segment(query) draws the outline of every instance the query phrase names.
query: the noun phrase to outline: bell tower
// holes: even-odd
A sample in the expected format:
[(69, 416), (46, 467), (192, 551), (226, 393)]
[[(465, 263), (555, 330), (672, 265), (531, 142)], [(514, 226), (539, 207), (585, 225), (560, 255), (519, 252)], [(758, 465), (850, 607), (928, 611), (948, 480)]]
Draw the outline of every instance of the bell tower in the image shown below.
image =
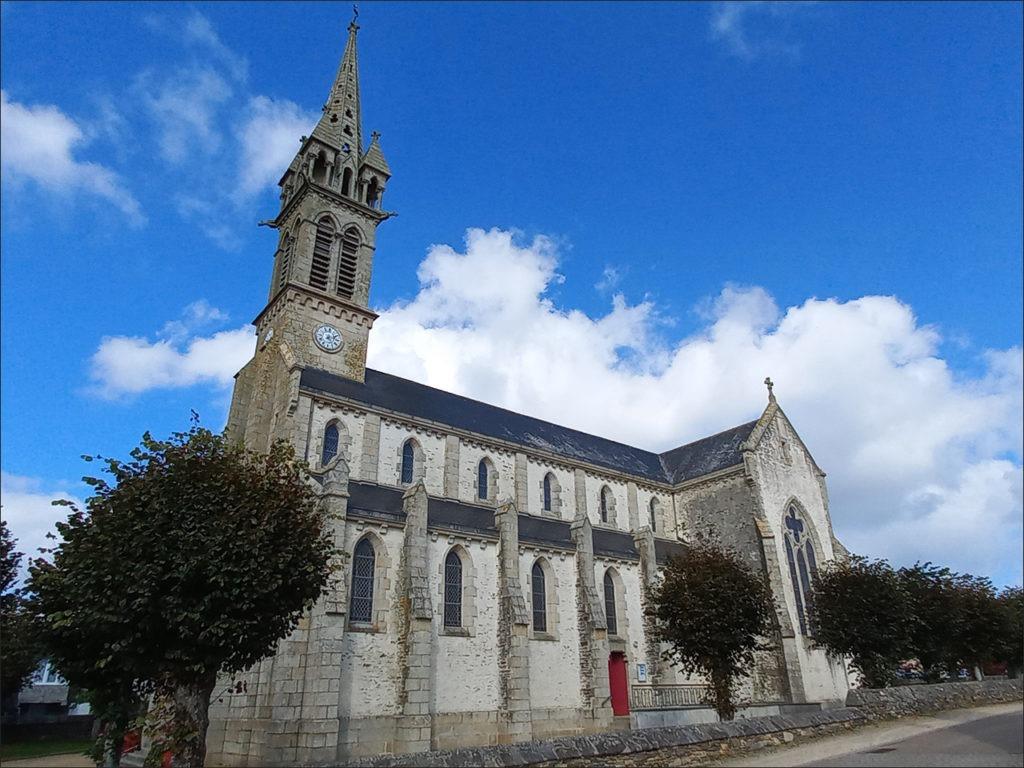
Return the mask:
[(369, 147), (363, 152), (357, 49), (358, 24), (350, 23), (344, 53), (320, 119), (310, 135), (302, 138), (299, 150), (279, 182), (281, 207), (276, 218), (268, 223), (279, 231), (279, 243), (274, 262), (266, 307), (255, 321), (261, 344), (281, 333), (300, 363), (360, 381), (364, 378), (367, 337), (376, 315), (369, 310), (368, 301), (377, 226), (391, 215), (381, 208), (390, 170), (379, 145), (379, 133), (373, 132)]
[(279, 232), (266, 305), (254, 321), (258, 339), (253, 359), (238, 373), (226, 431), (254, 448), (289, 433), (285, 425), (294, 412), (301, 369), (315, 368), (360, 382), (364, 380), (368, 335), (376, 316), (368, 306), (377, 225), (393, 215), (383, 210), (383, 195), (391, 174), (375, 131), (367, 148), (363, 151), (357, 47), (358, 24), (350, 23), (343, 56), (320, 118), (310, 135), (301, 137), (299, 149), (280, 180), (280, 208), (275, 218), (265, 223)]

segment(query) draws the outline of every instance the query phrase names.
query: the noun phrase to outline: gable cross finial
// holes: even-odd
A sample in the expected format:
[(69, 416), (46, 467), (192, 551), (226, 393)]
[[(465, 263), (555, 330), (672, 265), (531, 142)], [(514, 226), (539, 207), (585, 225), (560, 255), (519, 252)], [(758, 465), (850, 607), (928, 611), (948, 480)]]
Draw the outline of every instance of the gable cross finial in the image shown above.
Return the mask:
[(769, 376), (764, 379), (764, 383), (768, 390), (769, 402), (775, 402), (775, 397), (773, 391), (774, 383)]

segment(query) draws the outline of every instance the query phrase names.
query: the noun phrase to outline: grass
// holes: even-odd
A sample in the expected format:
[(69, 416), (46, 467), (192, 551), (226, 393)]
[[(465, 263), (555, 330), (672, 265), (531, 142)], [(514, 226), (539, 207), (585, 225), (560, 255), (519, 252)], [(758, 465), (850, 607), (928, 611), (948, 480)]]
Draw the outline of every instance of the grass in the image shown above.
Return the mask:
[(69, 739), (54, 739), (40, 741), (8, 743), (0, 745), (0, 760), (9, 760), (38, 757), (68, 753), (83, 753), (91, 747), (93, 740)]

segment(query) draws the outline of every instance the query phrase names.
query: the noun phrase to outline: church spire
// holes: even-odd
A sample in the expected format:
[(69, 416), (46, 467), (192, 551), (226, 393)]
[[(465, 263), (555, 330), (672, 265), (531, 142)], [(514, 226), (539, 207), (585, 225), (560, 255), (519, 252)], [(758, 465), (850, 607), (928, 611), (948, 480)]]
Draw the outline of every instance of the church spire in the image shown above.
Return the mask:
[(360, 26), (355, 22), (359, 12), (355, 10), (355, 15), (348, 27), (348, 36), (342, 59), (326, 103), (323, 107), (323, 113), (312, 135), (346, 155), (353, 151), (358, 158), (362, 153), (360, 102), (357, 45), (357, 33)]

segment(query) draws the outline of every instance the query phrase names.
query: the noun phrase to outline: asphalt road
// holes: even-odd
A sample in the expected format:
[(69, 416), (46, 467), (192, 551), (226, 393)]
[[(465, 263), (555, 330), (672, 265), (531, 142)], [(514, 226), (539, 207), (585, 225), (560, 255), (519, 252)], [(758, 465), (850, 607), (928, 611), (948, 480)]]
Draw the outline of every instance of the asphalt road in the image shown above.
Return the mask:
[(716, 768), (815, 766), (927, 767), (964, 766), (1024, 766), (1024, 705), (1018, 702), (941, 712), (935, 714), (882, 722), (841, 733), (787, 746), (754, 752), (715, 762)]
[(811, 766), (894, 766), (1024, 766), (1024, 712), (1019, 710), (1011, 713), (992, 716), (953, 725), (860, 752), (850, 753), (830, 759), (805, 764)]

